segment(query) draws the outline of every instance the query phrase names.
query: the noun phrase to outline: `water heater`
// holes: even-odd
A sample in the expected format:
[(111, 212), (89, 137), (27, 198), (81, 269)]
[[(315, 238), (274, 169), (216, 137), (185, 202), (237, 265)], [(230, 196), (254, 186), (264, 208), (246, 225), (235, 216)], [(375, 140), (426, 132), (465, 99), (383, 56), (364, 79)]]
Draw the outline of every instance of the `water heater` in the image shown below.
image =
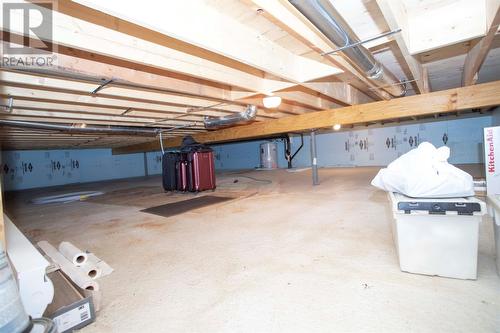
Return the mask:
[(260, 167), (264, 169), (274, 169), (278, 168), (277, 159), (277, 144), (273, 142), (265, 142), (267, 143), (262, 143), (260, 146)]

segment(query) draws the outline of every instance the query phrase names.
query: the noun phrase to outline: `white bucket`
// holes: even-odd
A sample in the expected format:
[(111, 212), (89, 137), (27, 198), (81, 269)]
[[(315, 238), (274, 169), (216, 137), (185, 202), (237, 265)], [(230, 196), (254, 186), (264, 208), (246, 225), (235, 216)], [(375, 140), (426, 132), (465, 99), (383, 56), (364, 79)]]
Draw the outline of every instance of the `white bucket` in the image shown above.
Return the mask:
[[(30, 324), (29, 318), (24, 309), (12, 271), (4, 251), (0, 249), (0, 332), (23, 332)], [(0, 247), (2, 246), (0, 242)]]

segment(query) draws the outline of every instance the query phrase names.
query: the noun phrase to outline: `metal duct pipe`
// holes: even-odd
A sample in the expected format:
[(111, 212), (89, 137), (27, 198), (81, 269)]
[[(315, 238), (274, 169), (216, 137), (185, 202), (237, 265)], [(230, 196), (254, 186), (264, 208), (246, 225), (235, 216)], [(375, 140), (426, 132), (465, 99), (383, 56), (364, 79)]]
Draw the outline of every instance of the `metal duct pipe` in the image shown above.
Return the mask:
[(254, 105), (248, 105), (245, 111), (242, 112), (220, 117), (213, 117), (205, 116), (204, 120), (204, 124), (206, 129), (216, 129), (220, 128), (248, 122), (256, 118), (257, 112), (257, 107)]
[[(348, 46), (360, 41), (354, 35), (348, 24), (336, 10), (329, 0), (289, 0), (290, 3), (310, 21), (333, 43), (339, 47)], [(406, 87), (390, 72), (380, 63), (376, 60), (371, 52), (362, 45), (357, 45), (341, 50), (358, 68), (364, 72), (366, 76), (382, 89), (395, 97), (405, 96), (406, 92)]]
[(150, 129), (145, 129), (129, 127), (107, 127), (103, 126), (99, 127), (77, 127), (66, 125), (44, 123), (8, 120), (0, 119), (0, 125), (21, 128), (56, 131), (68, 133), (91, 134), (107, 134), (133, 136), (148, 136), (155, 137), (162, 129), (158, 128)]

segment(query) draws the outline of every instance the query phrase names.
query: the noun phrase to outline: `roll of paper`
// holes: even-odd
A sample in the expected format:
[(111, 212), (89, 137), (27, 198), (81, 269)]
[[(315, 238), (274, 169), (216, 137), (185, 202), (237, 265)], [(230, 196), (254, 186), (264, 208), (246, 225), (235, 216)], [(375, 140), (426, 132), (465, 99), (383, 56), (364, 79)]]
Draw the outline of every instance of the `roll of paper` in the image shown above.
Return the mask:
[(69, 242), (61, 242), (59, 246), (59, 251), (62, 255), (76, 266), (81, 266), (85, 264), (88, 260), (88, 255)]
[(58, 264), (63, 273), (69, 278), (79, 287), (86, 290), (98, 290), (99, 286), (97, 282), (91, 278), (86, 275), (83, 271), (76, 267), (64, 256), (55, 248), (50, 244), (46, 241), (41, 241), (36, 244), (47, 254), (54, 263)]
[(99, 270), (99, 277), (107, 276), (113, 272), (113, 268), (112, 268), (104, 261), (96, 256), (92, 253), (88, 253), (88, 260), (94, 263), (95, 263), (95, 265)]
[(81, 270), (83, 272), (89, 277), (93, 279), (96, 279), (102, 276), (102, 270), (96, 263), (89, 259), (85, 264), (78, 267), (77, 268)]

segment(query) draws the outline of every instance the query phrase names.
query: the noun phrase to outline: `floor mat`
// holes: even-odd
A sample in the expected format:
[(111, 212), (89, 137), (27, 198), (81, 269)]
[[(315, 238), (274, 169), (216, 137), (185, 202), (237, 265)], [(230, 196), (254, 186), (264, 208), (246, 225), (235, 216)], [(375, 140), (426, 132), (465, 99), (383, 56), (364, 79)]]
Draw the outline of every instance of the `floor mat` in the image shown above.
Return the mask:
[(143, 212), (158, 215), (164, 217), (168, 217), (181, 214), (187, 212), (208, 206), (219, 203), (235, 199), (234, 197), (208, 196), (199, 197), (187, 200), (166, 204), (145, 209), (140, 211)]

